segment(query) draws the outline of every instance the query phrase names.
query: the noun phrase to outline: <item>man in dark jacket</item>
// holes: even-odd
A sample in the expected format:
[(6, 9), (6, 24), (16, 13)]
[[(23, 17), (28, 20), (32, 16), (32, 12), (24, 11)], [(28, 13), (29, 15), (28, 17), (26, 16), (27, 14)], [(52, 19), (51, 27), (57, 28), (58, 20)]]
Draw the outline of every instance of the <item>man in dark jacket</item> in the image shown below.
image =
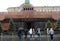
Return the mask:
[(21, 39), (22, 31), (20, 30), (19, 29), (18, 34), (19, 39)]
[(23, 28), (19, 28), (18, 31), (18, 35), (19, 39), (21, 39), (22, 33), (23, 32)]

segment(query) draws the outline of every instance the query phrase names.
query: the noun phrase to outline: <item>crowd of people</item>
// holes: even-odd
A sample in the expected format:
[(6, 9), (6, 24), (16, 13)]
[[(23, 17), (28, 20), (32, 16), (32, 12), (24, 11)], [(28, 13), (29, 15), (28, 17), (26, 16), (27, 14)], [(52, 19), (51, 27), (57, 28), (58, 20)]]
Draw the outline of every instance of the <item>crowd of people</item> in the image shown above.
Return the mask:
[[(23, 29), (18, 30), (18, 36), (21, 40), (22, 32), (23, 30), (25, 37), (26, 40), (28, 32), (30, 36), (30, 40), (33, 40), (35, 34), (36, 35), (37, 33), (38, 39), (38, 40), (42, 39), (40, 38), (41, 34), (40, 28), (38, 28), (35, 30), (34, 28), (30, 28), (28, 31), (28, 29), (22, 30)], [(54, 32), (53, 28), (50, 28), (50, 30), (48, 30), (48, 32), (50, 36), (50, 40), (52, 41), (53, 39)]]

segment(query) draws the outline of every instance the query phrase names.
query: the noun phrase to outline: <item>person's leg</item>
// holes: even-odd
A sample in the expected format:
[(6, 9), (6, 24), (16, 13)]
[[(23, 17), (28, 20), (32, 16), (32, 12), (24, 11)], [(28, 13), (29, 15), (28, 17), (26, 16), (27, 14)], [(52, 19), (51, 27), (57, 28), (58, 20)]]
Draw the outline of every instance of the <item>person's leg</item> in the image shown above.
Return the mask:
[(20, 40), (21, 38), (21, 33), (18, 32), (18, 36)]
[(38, 40), (40, 41), (40, 34), (38, 34)]
[(51, 33), (50, 38), (50, 40), (53, 41), (53, 35)]
[(53, 33), (51, 36), (51, 40), (53, 40)]
[(32, 40), (32, 34), (30, 34), (30, 40)]
[(25, 33), (25, 40), (27, 37), (27, 33)]
[(21, 39), (21, 33), (19, 36), (19, 39)]

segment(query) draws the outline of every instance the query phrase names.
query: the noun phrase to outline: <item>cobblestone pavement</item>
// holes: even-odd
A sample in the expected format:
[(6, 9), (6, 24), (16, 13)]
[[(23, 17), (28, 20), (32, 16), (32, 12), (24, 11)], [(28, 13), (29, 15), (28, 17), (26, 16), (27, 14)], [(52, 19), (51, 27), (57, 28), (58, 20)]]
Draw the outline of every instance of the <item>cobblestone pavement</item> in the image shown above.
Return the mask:
[[(16, 35), (10, 36), (12, 35), (7, 35), (3, 36), (4, 35), (0, 36), (0, 41), (26, 41), (30, 41), (29, 34), (27, 39), (25, 39), (23, 35), (22, 40), (20, 40), (18, 36)], [(49, 38), (49, 34), (48, 36), (46, 35), (41, 35), (41, 37), (40, 41), (50, 41)], [(60, 35), (54, 35), (54, 40), (52, 41), (60, 41)], [(32, 41), (38, 41), (37, 36), (38, 35), (35, 35), (35, 39), (34, 37)]]

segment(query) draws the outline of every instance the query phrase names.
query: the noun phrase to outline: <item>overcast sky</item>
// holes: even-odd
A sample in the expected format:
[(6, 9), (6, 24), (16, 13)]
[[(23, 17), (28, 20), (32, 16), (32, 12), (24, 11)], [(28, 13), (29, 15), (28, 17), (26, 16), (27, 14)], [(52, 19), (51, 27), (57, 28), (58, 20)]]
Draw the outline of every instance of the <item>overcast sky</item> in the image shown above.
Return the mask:
[[(17, 7), (24, 3), (25, 0), (0, 0), (0, 12), (4, 12), (8, 10), (6, 9), (9, 7)], [(30, 0), (30, 3), (34, 6), (60, 6), (60, 0)]]

